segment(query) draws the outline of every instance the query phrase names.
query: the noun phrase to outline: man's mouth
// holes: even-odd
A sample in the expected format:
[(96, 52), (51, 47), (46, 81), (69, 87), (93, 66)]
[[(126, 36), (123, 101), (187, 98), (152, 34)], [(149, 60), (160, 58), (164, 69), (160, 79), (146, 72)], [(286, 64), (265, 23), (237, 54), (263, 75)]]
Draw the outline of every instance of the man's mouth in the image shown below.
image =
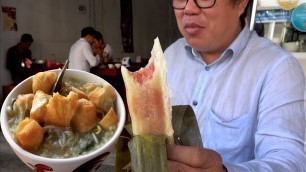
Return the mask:
[(185, 23), (184, 29), (188, 34), (193, 35), (199, 33), (204, 27), (195, 23), (187, 23), (186, 25)]

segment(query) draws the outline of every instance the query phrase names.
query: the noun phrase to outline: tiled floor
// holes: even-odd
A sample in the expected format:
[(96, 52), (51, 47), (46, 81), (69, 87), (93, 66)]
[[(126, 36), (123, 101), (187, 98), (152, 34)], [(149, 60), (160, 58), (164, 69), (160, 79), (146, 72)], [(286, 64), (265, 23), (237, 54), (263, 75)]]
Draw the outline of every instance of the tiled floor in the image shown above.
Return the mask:
[[(8, 144), (5, 139), (1, 131), (0, 134), (0, 172), (31, 172), (31, 170), (17, 157)], [(113, 164), (114, 160), (114, 154), (111, 154), (98, 171), (108, 172), (113, 172), (114, 170)]]

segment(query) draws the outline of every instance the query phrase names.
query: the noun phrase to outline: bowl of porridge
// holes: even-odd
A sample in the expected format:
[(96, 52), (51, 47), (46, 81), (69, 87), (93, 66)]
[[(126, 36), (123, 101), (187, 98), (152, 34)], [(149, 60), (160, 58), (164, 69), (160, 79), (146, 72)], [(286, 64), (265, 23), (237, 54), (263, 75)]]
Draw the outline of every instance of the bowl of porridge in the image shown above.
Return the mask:
[(98, 167), (115, 148), (115, 144), (119, 137), (124, 127), (126, 114), (123, 100), (114, 87), (102, 78), (87, 72), (71, 69), (67, 69), (63, 78), (63, 83), (60, 90), (56, 92), (51, 92), (53, 86), (61, 69), (54, 70), (38, 73), (28, 78), (16, 86), (9, 94), (6, 98), (2, 106), (1, 113), (1, 129), (6, 140), (17, 156), (33, 171), (89, 171)]

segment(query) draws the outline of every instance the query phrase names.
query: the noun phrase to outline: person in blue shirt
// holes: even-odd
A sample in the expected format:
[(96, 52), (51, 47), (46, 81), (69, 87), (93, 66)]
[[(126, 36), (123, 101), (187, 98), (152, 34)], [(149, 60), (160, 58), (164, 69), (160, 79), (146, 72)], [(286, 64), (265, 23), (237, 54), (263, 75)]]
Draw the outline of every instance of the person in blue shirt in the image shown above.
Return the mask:
[(300, 172), (305, 170), (305, 114), (304, 103), (305, 79), (302, 68), (296, 58), (290, 53), (265, 38), (259, 36), (248, 28), (246, 17), (249, 0), (169, 0), (174, 10), (179, 30), (183, 36), (167, 48), (164, 54), (167, 61), (167, 76), (172, 94), (171, 105), (190, 105), (194, 110), (198, 123), (203, 143), (203, 148), (190, 146), (170, 145), (167, 148), (169, 171), (191, 171), (269, 172), (286, 172), (291, 171)]

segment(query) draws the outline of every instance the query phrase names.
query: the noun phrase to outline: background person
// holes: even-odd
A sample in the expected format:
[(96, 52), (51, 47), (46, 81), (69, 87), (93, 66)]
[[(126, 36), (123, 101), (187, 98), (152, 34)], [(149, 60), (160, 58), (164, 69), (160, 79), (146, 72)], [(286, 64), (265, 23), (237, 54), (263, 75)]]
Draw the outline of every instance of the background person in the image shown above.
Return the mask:
[(6, 66), (7, 68), (10, 72), (12, 79), (14, 83), (12, 84), (16, 85), (28, 77), (29, 77), (29, 73), (27, 71), (30, 66), (32, 58), (32, 54), (30, 49), (29, 49), (32, 43), (33, 43), (33, 39), (31, 34), (23, 34), (21, 37), (20, 42), (16, 45), (8, 49), (6, 59)]
[(259, 37), (254, 31), (250, 32), (245, 20), (247, 0), (170, 0), (174, 10), (179, 30), (184, 37), (178, 40), (165, 51), (167, 61), (168, 79), (172, 94), (172, 105), (189, 105), (194, 109), (199, 126), (204, 148), (185, 146), (169, 145), (167, 149), (168, 155), (168, 166), (170, 171), (208, 171), (251, 172), (268, 172), (305, 171), (305, 165), (304, 139), (305, 135), (305, 116), (304, 101), (305, 79), (302, 69), (297, 60), (289, 53), (265, 38)]
[(76, 69), (85, 71), (90, 72), (90, 68), (96, 66), (98, 66), (100, 62), (100, 56), (101, 52), (98, 50), (93, 51), (91, 47), (94, 41), (95, 34), (96, 32), (94, 28), (90, 27), (86, 27), (82, 29), (81, 34), (81, 38), (72, 45), (70, 49), (69, 58), (69, 64), (68, 68), (72, 69)]
[(102, 32), (96, 31), (95, 38), (93, 46), (93, 50), (95, 51), (96, 50), (100, 50), (104, 53), (100, 54), (101, 57), (103, 57), (102, 62), (106, 63), (108, 62), (112, 62), (113, 60), (113, 51), (110, 45), (105, 42), (103, 38), (103, 35), (100, 33)]

